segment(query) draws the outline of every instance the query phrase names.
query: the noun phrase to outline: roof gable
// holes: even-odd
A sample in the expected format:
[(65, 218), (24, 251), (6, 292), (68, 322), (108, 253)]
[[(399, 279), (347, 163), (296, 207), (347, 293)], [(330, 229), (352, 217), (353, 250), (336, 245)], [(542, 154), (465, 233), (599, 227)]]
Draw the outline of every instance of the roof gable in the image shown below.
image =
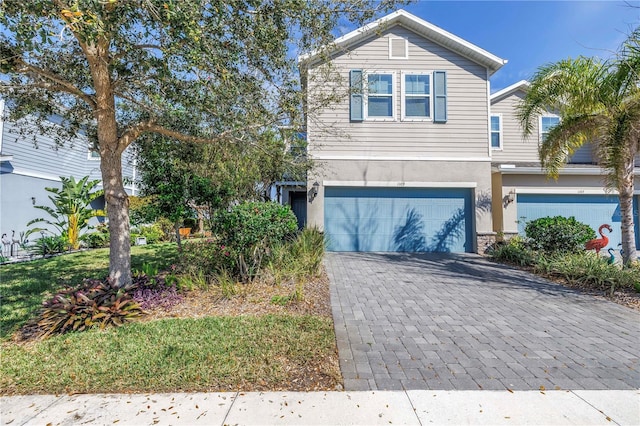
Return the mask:
[[(399, 10), (353, 31), (335, 40), (332, 46), (335, 50), (348, 48), (357, 43), (374, 36), (381, 31), (397, 25), (401, 25), (421, 36), (442, 46), (487, 68), (492, 74), (502, 67), (507, 61), (496, 56), (477, 46), (403, 10)], [(320, 51), (315, 51), (299, 57), (299, 62), (310, 64), (322, 60)]]
[(531, 84), (526, 80), (522, 80), (509, 86), (496, 92), (490, 96), (491, 104), (505, 98), (510, 95), (520, 90), (526, 92)]

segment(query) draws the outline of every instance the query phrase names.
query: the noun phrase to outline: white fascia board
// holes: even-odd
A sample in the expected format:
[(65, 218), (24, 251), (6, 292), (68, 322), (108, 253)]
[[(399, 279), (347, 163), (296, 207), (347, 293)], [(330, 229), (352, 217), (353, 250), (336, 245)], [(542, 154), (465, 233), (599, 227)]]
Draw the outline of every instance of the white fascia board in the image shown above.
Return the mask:
[(525, 91), (529, 88), (530, 84), (527, 80), (522, 80), (498, 91), (491, 95), (490, 99), (492, 102), (498, 99), (518, 90), (525, 90)]
[[(516, 187), (515, 192), (518, 194), (530, 194), (553, 195), (555, 194), (560, 195), (616, 195), (619, 193), (614, 190), (609, 190), (603, 187), (601, 188), (589, 188), (567, 187), (563, 188), (533, 187)], [(640, 191), (636, 191), (637, 194)]]
[(307, 184), (307, 182), (303, 181), (276, 181), (275, 184), (277, 186), (297, 186), (295, 187), (306, 186)]
[(309, 155), (315, 160), (335, 160), (358, 161), (432, 161), (455, 162), (491, 162), (491, 157), (438, 157), (416, 156), (411, 157), (407, 156), (375, 156), (353, 155), (329, 155), (317, 154), (315, 155)]
[(411, 181), (407, 182), (403, 181), (358, 181), (336, 180), (323, 180), (323, 186), (336, 187), (378, 187), (383, 188), (396, 187), (400, 188), (404, 187), (409, 188), (477, 188), (477, 182), (431, 182)]
[[(372, 35), (382, 27), (398, 24), (403, 24), (409, 29), (439, 44), (488, 68), (493, 73), (502, 67), (507, 61), (451, 33), (401, 9), (340, 37), (335, 40), (332, 45), (334, 49), (347, 47)], [(312, 62), (322, 50), (322, 49), (298, 56), (299, 63)]]
[[(539, 167), (521, 167), (510, 165), (499, 165), (498, 170), (504, 174), (546, 174), (546, 171)], [(596, 166), (591, 167), (562, 168), (559, 172), (560, 175), (606, 175), (607, 172)], [(640, 169), (636, 168), (634, 174), (640, 174)]]

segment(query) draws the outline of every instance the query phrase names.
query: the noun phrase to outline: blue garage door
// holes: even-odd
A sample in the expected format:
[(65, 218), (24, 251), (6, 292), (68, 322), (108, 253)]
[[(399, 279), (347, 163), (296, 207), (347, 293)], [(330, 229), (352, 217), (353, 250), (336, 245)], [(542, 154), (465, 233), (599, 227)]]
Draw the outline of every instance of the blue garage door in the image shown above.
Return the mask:
[(325, 214), (324, 227), (328, 240), (328, 250), (335, 251), (380, 252), (473, 252), (471, 232), (471, 193), (470, 189), (391, 188), (328, 187), (325, 190)]
[[(617, 195), (544, 195), (522, 194), (517, 196), (519, 224), (519, 232), (524, 235), (525, 222), (548, 216), (561, 216), (568, 217), (573, 216), (579, 221), (587, 224), (597, 232), (598, 228), (605, 223), (612, 226), (613, 232), (609, 235), (605, 229), (604, 233), (610, 240), (608, 247), (616, 248), (621, 241), (621, 219), (619, 202)], [(634, 213), (636, 233), (638, 235), (638, 205), (634, 202)], [(640, 242), (636, 235), (636, 243)]]

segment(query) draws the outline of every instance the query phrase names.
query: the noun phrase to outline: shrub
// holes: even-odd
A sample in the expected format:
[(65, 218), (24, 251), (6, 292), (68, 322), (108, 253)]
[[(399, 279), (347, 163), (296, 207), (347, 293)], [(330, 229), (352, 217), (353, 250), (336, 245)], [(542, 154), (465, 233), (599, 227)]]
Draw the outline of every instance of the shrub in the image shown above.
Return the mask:
[(67, 251), (68, 245), (67, 239), (63, 236), (45, 236), (35, 241), (29, 248), (30, 253), (36, 255), (44, 257), (50, 255), (61, 253)]
[(108, 247), (109, 245), (110, 236), (108, 228), (106, 225), (100, 224), (97, 228), (95, 232), (84, 234), (80, 237), (81, 241), (89, 248), (97, 248)]
[(150, 309), (158, 307), (169, 309), (182, 301), (183, 297), (179, 293), (177, 287), (177, 277), (171, 274), (162, 277), (157, 275), (158, 271), (155, 265), (145, 263), (142, 268), (144, 272), (137, 271), (134, 275), (132, 286), (130, 291), (134, 300), (139, 304), (142, 309)]
[(175, 232), (174, 225), (169, 219), (161, 217), (153, 224), (162, 231), (162, 236), (161, 241), (165, 242), (166, 241), (173, 241), (175, 238)]
[(236, 255), (237, 261), (235, 267), (231, 271), (243, 280), (253, 277), (268, 258), (272, 247), (283, 242), (289, 237), (293, 236), (297, 230), (297, 220), (290, 208), (273, 202), (246, 202), (235, 206), (229, 210), (220, 212), (216, 218), (215, 224), (220, 244), (231, 249), (232, 254)]
[(498, 244), (491, 250), (488, 253), (491, 258), (500, 261), (506, 262), (520, 266), (530, 266), (536, 263), (536, 254), (530, 249), (522, 238), (517, 236), (512, 238), (505, 244)]
[(165, 239), (165, 235), (162, 228), (159, 224), (155, 223), (151, 225), (140, 225), (140, 236), (145, 237), (148, 244), (154, 244), (159, 242)]
[(526, 236), (530, 239), (529, 243), (533, 249), (549, 252), (564, 252), (575, 253), (583, 249), (585, 243), (591, 239), (595, 238), (595, 231), (585, 224), (577, 221), (573, 216), (568, 218), (560, 216), (554, 217), (546, 217), (527, 222), (525, 229)]
[(181, 272), (193, 276), (203, 274), (207, 282), (223, 270), (230, 271), (235, 271), (237, 268), (237, 257), (235, 252), (231, 248), (211, 239), (206, 240), (194, 241), (187, 241), (183, 244), (183, 248), (180, 260), (180, 264)]
[(35, 334), (44, 337), (54, 334), (60, 334), (72, 331), (80, 331), (95, 327), (119, 326), (128, 321), (134, 320), (142, 315), (142, 311), (140, 307), (131, 297), (125, 289), (113, 286), (108, 280), (85, 280), (82, 286), (75, 289), (69, 288), (62, 291), (43, 303), (43, 305), (35, 321)]

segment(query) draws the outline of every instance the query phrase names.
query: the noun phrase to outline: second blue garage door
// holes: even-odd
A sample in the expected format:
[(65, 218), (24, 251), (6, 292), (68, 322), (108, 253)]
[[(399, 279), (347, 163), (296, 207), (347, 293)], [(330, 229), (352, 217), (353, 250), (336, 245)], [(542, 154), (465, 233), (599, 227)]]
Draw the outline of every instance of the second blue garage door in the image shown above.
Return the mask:
[(386, 252), (473, 252), (471, 210), (471, 190), (462, 188), (443, 189), (431, 188), (372, 188), (350, 187), (326, 187), (324, 202), (324, 226), (329, 251)]
[[(517, 196), (519, 224), (519, 233), (524, 234), (525, 222), (548, 216), (561, 216), (568, 217), (573, 216), (579, 221), (588, 225), (597, 232), (598, 228), (603, 224), (612, 225), (613, 231), (610, 235), (606, 230), (604, 231), (610, 241), (608, 247), (616, 248), (621, 241), (621, 218), (619, 201), (617, 195), (564, 195), (522, 194)], [(634, 219), (636, 223), (636, 234), (638, 230), (638, 205), (634, 202)], [(640, 242), (637, 234), (636, 243)]]

